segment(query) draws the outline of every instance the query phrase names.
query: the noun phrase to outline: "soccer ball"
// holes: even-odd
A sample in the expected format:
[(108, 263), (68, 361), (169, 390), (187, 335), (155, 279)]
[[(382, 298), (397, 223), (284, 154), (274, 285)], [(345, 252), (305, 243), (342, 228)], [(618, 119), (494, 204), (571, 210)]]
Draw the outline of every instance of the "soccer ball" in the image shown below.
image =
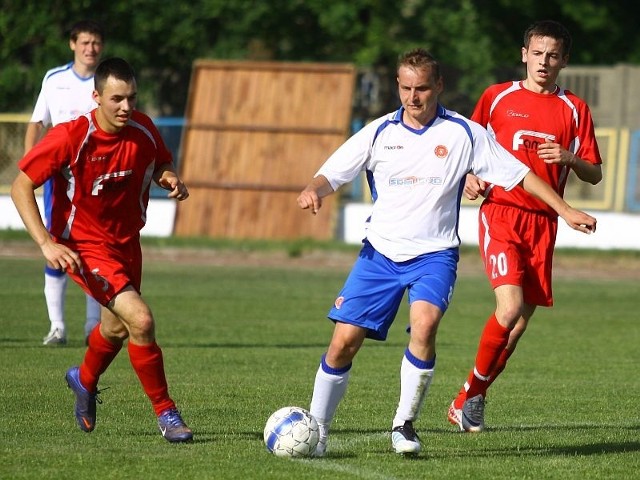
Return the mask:
[(315, 418), (305, 409), (293, 406), (289, 406), (280, 409), (273, 413), (267, 421), (264, 431), (264, 441), (268, 451), (279, 457), (306, 457), (314, 455), (319, 438), (319, 427)]

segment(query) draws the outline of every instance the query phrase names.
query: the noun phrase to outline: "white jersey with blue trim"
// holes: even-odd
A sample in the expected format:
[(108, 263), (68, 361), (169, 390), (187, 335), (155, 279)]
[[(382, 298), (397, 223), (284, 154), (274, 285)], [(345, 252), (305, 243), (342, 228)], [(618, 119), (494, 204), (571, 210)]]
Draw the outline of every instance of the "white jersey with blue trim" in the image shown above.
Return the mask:
[(43, 80), (42, 85), (30, 122), (42, 122), (45, 127), (50, 127), (77, 117), (92, 110), (97, 106), (92, 97), (94, 86), (94, 77), (81, 78), (72, 68), (73, 62), (48, 70)]
[(523, 180), (529, 169), (495, 141), (483, 127), (455, 112), (438, 105), (436, 116), (428, 125), (418, 131), (402, 122), (403, 108), (374, 120), (350, 138), (329, 157), (316, 174), (325, 176), (334, 190), (353, 180), (362, 172), (366, 173), (373, 200), (372, 211), (366, 226), (366, 237), (377, 251), (396, 262), (406, 261), (423, 254), (453, 248), (461, 245), (458, 233), (459, 211), (466, 173), (471, 172), (487, 181), (510, 190)]

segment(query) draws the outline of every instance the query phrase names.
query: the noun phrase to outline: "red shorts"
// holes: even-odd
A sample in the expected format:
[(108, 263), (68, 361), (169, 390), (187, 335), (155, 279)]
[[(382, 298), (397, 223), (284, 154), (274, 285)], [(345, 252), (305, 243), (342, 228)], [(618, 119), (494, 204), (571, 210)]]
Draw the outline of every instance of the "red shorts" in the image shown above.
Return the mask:
[(142, 271), (142, 257), (140, 244), (137, 240), (117, 247), (102, 245), (66, 245), (79, 254), (82, 266), (81, 271), (67, 272), (72, 279), (86, 292), (101, 304), (106, 306), (113, 298), (117, 294), (130, 284), (140, 294)]
[(553, 306), (552, 285), (552, 268), (553, 254), (557, 230), (557, 220), (546, 215), (522, 210), (518, 208), (489, 203), (485, 203), (480, 207), (479, 218), (479, 248), (485, 267), (486, 273), (493, 288), (503, 285), (516, 285), (523, 288), (524, 303), (542, 306)]

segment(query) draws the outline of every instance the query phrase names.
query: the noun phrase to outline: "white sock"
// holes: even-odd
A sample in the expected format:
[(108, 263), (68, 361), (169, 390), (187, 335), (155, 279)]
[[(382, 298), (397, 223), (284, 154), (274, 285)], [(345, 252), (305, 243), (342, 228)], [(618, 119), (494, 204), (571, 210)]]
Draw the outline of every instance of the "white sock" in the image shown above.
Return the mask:
[(57, 328), (65, 331), (64, 312), (65, 298), (67, 283), (67, 275), (56, 276), (45, 273), (45, 280), (44, 293), (49, 317), (52, 329)]
[(86, 311), (85, 332), (85, 336), (88, 336), (96, 325), (100, 322), (101, 316), (101, 306), (94, 298), (87, 294), (86, 297)]
[[(400, 378), (401, 382), (400, 397), (396, 413), (392, 424), (392, 428), (403, 425), (407, 421), (415, 421), (418, 417), (432, 381), (435, 369), (435, 359), (431, 362), (420, 361), (414, 357), (407, 349), (402, 361), (401, 366)], [(429, 364), (431, 368), (419, 368), (424, 366)], [(413, 364), (418, 362), (420, 366)], [(412, 359), (407, 358), (407, 354)]]
[(346, 391), (350, 374), (351, 365), (339, 370), (334, 370), (329, 373), (325, 369), (331, 370), (326, 364), (323, 357), (322, 362), (316, 374), (312, 399), (310, 406), (310, 413), (315, 417), (319, 424), (324, 425), (325, 437), (328, 432), (329, 426), (333, 418), (338, 406)]

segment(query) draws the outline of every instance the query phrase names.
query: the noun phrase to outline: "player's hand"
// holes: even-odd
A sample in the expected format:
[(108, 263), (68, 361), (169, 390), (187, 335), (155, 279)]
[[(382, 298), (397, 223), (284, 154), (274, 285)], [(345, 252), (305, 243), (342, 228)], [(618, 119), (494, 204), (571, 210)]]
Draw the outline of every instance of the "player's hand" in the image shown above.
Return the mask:
[(161, 187), (169, 191), (168, 198), (174, 198), (180, 201), (186, 200), (189, 196), (189, 192), (185, 184), (176, 176), (163, 176), (158, 182)]
[(487, 185), (485, 181), (476, 176), (472, 174), (467, 174), (466, 177), (463, 192), (467, 199), (472, 200), (476, 200), (479, 196), (483, 196)]
[(561, 147), (561, 145), (550, 140), (547, 140), (546, 142), (539, 145), (537, 151), (539, 158), (548, 164), (556, 164), (572, 166), (576, 160), (576, 156), (571, 152)]
[(82, 268), (80, 257), (78, 253), (63, 245), (50, 240), (41, 246), (41, 250), (47, 261), (47, 264), (52, 268), (65, 271), (66, 270), (73, 272)]
[(319, 196), (315, 190), (305, 189), (300, 194), (297, 199), (297, 202), (300, 208), (305, 209), (311, 209), (311, 212), (314, 216), (318, 212), (322, 205), (322, 200)]
[(588, 234), (594, 233), (596, 230), (596, 226), (597, 222), (595, 218), (579, 210), (573, 208), (569, 208), (568, 212), (562, 217), (568, 225), (573, 229)]

